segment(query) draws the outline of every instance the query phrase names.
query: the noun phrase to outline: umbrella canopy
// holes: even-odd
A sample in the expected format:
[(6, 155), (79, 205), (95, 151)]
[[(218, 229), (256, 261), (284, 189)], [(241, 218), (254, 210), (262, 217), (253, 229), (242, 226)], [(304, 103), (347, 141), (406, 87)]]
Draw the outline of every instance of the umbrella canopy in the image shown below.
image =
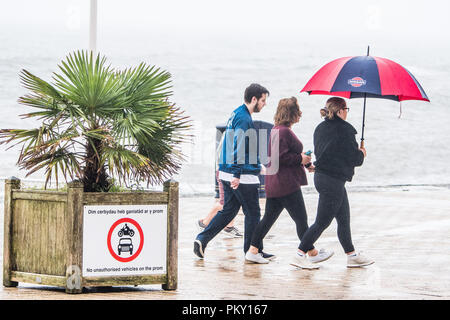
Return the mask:
[(353, 98), (370, 97), (390, 99), (395, 101), (412, 100), (419, 100), (430, 101), (419, 83), (411, 73), (399, 64), (391, 60), (367, 55), (363, 56), (345, 57), (334, 60), (325, 65), (318, 71), (317, 71), (301, 91), (311, 94), (323, 94), (339, 96), (347, 98)]
[(366, 55), (362, 56), (344, 57), (331, 61), (316, 72), (301, 91), (311, 94), (321, 94), (337, 96), (348, 98), (364, 98), (363, 119), (361, 141), (361, 146), (364, 146), (364, 135), (365, 119), (366, 97), (389, 99), (397, 101), (412, 100), (417, 100), (430, 101), (420, 84), (410, 72), (399, 64), (391, 60), (383, 58), (369, 56), (369, 47)]

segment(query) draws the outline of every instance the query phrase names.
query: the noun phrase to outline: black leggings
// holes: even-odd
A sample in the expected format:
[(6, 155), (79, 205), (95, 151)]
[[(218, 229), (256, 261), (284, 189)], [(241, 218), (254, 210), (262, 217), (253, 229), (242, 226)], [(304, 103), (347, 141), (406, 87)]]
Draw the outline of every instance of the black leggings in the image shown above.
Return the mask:
[[(283, 209), (286, 209), (296, 225), (297, 234), (300, 241), (308, 228), (306, 208), (304, 202), (301, 190), (299, 190), (286, 196), (277, 198), (266, 198), (265, 212), (263, 218), (258, 224), (253, 234), (252, 238), (251, 245), (260, 249), (261, 247), (262, 240), (278, 218)], [(307, 251), (312, 249), (315, 247), (311, 246)]]
[(314, 178), (315, 187), (319, 193), (319, 198), (317, 216), (315, 221), (305, 233), (300, 244), (299, 249), (305, 252), (312, 246), (322, 233), (331, 223), (334, 217), (337, 223), (337, 232), (338, 238), (345, 252), (348, 253), (354, 251), (351, 237), (350, 222), (350, 211), (347, 193), (345, 187), (345, 182), (322, 173), (316, 172)]

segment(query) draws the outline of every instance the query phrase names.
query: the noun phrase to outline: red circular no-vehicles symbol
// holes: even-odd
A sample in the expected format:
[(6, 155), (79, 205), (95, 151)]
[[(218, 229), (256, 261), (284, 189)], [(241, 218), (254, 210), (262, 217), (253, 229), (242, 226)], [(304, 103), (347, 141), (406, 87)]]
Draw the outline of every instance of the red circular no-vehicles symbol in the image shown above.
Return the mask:
[[(111, 226), (111, 227), (108, 233), (107, 240), (108, 249), (113, 258), (121, 262), (128, 262), (133, 260), (138, 257), (138, 256), (142, 250), (144, 242), (144, 237), (142, 229), (140, 225), (134, 220), (130, 218), (123, 218), (118, 220)], [(138, 249), (136, 250), (134, 254), (130, 255), (129, 257), (120, 257), (116, 252), (113, 247), (111, 242), (114, 231), (118, 225), (123, 223), (129, 223), (135, 226), (139, 233), (140, 240)]]

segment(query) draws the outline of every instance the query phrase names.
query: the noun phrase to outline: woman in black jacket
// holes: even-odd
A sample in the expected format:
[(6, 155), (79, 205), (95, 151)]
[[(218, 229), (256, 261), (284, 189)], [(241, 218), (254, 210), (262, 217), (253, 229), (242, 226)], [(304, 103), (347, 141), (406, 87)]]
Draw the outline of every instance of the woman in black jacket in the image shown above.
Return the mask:
[(350, 210), (345, 185), (346, 181), (351, 181), (354, 174), (354, 167), (362, 165), (367, 152), (364, 147), (359, 148), (355, 138), (356, 131), (352, 125), (345, 121), (349, 110), (344, 99), (333, 97), (327, 100), (326, 107), (320, 111), (325, 120), (316, 127), (314, 134), (314, 150), (316, 158), (314, 165), (315, 174), (314, 179), (315, 187), (319, 194), (319, 200), (316, 220), (305, 233), (303, 237), (293, 264), (300, 267), (307, 264), (305, 252), (310, 248), (335, 218), (338, 226), (337, 231), (339, 240), (347, 256), (347, 267), (359, 267), (371, 264), (375, 262), (355, 250), (352, 243), (350, 225)]

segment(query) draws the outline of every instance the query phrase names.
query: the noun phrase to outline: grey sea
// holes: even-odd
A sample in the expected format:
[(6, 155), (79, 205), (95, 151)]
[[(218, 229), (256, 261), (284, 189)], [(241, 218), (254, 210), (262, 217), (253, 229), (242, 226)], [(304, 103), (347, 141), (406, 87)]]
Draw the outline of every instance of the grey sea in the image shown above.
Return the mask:
[[(315, 127), (322, 121), (318, 112), (329, 96), (310, 96), (299, 93), (310, 77), (325, 63), (342, 56), (364, 55), (368, 44), (362, 39), (344, 45), (336, 41), (304, 40), (300, 37), (251, 37), (222, 34), (211, 36), (169, 34), (162, 36), (156, 32), (143, 34), (99, 33), (99, 51), (106, 56), (113, 67), (120, 69), (137, 65), (142, 61), (169, 71), (173, 75), (173, 100), (193, 121), (193, 142), (182, 146), (187, 159), (178, 175), (174, 178), (180, 182), (183, 194), (212, 193), (214, 189), (214, 161), (216, 125), (225, 123), (232, 110), (243, 103), (243, 91), (251, 82), (259, 82), (271, 91), (267, 106), (261, 113), (254, 115), (254, 119), (272, 122), (279, 99), (292, 96), (298, 97), (303, 114), (301, 121), (292, 128), (307, 149), (313, 149), (312, 135)], [(444, 51), (430, 45), (381, 41), (371, 43), (371, 55), (384, 57), (398, 62), (415, 75), (432, 102), (406, 101), (401, 104), (390, 100), (372, 99), (367, 100), (365, 140), (368, 155), (363, 166), (357, 169), (354, 179), (350, 184), (353, 188), (382, 187), (397, 185), (450, 185), (450, 146), (447, 141), (450, 136), (450, 97), (448, 80), (450, 76), (450, 57)], [(17, 104), (18, 97), (26, 93), (19, 80), (19, 70), (25, 69), (50, 82), (53, 72), (58, 72), (58, 65), (70, 51), (86, 48), (86, 35), (78, 32), (41, 29), (0, 33), (0, 128), (30, 128), (38, 125), (32, 120), (21, 119), (20, 115), (32, 109)], [(2, 144), (0, 177), (14, 176), (25, 178), (26, 172), (19, 170), (16, 164), (19, 147), (8, 149)], [(359, 131), (356, 139), (360, 138), (362, 119), (362, 99), (348, 100), (350, 111), (348, 121)], [(44, 172), (38, 172), (26, 178), (37, 181), (43, 180)], [(313, 178), (309, 175), (309, 186), (313, 187)]]
[[(270, 1), (208, 0), (182, 1), (108, 0), (98, 1), (98, 26), (97, 49), (117, 70), (132, 67), (142, 62), (159, 67), (172, 73), (173, 95), (170, 99), (192, 119), (192, 142), (182, 146), (187, 159), (174, 179), (180, 182), (178, 229), (178, 288), (174, 291), (161, 290), (159, 285), (90, 288), (85, 294), (69, 295), (61, 288), (22, 283), (16, 288), (0, 287), (0, 300), (79, 299), (176, 300), (205, 299), (228, 300), (260, 300), (393, 299), (450, 299), (450, 275), (444, 266), (450, 264), (449, 248), (450, 150), (450, 83), (449, 0), (365, 1)], [(192, 253), (192, 242), (198, 232), (197, 221), (212, 209), (214, 191), (216, 126), (225, 123), (233, 110), (242, 104), (244, 88), (256, 81), (270, 90), (267, 106), (252, 118), (272, 123), (279, 99), (293, 96), (298, 98), (304, 115), (293, 128), (307, 150), (313, 150), (313, 131), (322, 120), (319, 113), (329, 96), (300, 94), (300, 90), (321, 66), (339, 57), (365, 55), (369, 44), (371, 55), (391, 59), (408, 69), (422, 85), (431, 102), (413, 101), (397, 102), (380, 99), (367, 99), (365, 142), (367, 153), (363, 166), (356, 168), (353, 181), (347, 184), (351, 211), (352, 241), (376, 263), (365, 268), (346, 268), (346, 257), (336, 236), (338, 225), (334, 222), (323, 232), (315, 246), (336, 252), (317, 272), (301, 270), (289, 264), (299, 241), (294, 224), (289, 214), (282, 214), (264, 239), (264, 251), (276, 254), (277, 258), (268, 264), (246, 264), (242, 249), (242, 239), (220, 234), (208, 244), (205, 259), (199, 259)], [(40, 125), (34, 120), (19, 117), (33, 109), (18, 104), (18, 98), (28, 92), (20, 85), (19, 72), (24, 69), (50, 82), (60, 63), (72, 51), (89, 48), (89, 32), (90, 0), (17, 0), (1, 2), (0, 15), (0, 128), (33, 128)], [(4, 178), (14, 176), (21, 178), (26, 186), (43, 186), (44, 171), (29, 176), (16, 165), (21, 147), (0, 146), (0, 212), (4, 207)], [(302, 187), (309, 225), (315, 221), (318, 199), (311, 174), (307, 173), (309, 186)], [(358, 130), (357, 141), (361, 136), (363, 99), (350, 99), (348, 121)], [(241, 212), (235, 221), (236, 228), (245, 232), (245, 216)], [(0, 249), (4, 247), (4, 215), (0, 213)], [(260, 199), (261, 214), (265, 214), (265, 199)], [(146, 243), (157, 243), (153, 233)], [(4, 255), (0, 252), (0, 266)]]

